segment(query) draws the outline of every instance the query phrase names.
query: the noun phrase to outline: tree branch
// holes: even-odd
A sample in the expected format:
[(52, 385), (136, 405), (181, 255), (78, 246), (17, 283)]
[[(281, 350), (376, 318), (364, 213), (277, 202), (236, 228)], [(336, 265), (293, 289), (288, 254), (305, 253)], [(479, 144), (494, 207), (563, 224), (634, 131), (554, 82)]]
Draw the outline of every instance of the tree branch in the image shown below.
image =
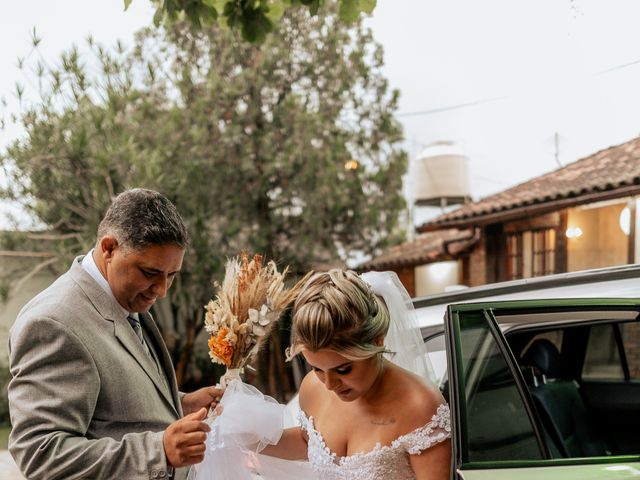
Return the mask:
[(18, 251), (4, 250), (0, 250), (0, 257), (20, 257), (39, 258), (43, 258), (55, 256), (57, 255), (53, 252), (47, 252), (25, 251)]
[(53, 241), (57, 240), (76, 239), (81, 238), (81, 235), (77, 233), (59, 234), (52, 234), (47, 233), (43, 234), (28, 234), (27, 237), (28, 239), (39, 240), (53, 240)]
[(38, 264), (17, 282), (13, 287), (13, 289), (18, 290), (22, 287), (22, 285), (26, 282), (32, 277), (45, 268), (54, 263), (58, 260), (57, 256), (49, 259), (45, 261)]

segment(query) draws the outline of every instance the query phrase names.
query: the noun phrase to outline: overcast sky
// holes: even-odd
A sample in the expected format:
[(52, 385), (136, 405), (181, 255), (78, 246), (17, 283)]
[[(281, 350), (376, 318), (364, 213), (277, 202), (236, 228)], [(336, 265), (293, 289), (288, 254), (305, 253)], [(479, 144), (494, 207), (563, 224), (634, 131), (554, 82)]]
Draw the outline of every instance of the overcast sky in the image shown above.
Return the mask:
[[(477, 199), (557, 168), (556, 153), (561, 164), (565, 164), (640, 135), (640, 28), (640, 3), (636, 0), (538, 0), (525, 2), (518, 0), (379, 0), (375, 12), (367, 22), (385, 50), (385, 72), (392, 86), (402, 91), (398, 117), (404, 124), (407, 150), (413, 158), (430, 143), (443, 140), (454, 141), (469, 155), (471, 195)], [(8, 101), (10, 110), (16, 108), (15, 81), (26, 83), (25, 75), (16, 68), (16, 59), (30, 54), (30, 30), (35, 26), (43, 41), (40, 50), (47, 61), (56, 61), (60, 52), (74, 43), (82, 45), (88, 34), (109, 46), (119, 39), (131, 44), (133, 32), (151, 21), (152, 9), (148, 0), (133, 0), (130, 10), (124, 13), (122, 0), (21, 0), (4, 9), (0, 19), (0, 95)], [(15, 125), (0, 133), (0, 150), (21, 132)]]
[[(409, 151), (415, 156), (429, 143), (440, 140), (453, 140), (463, 147), (470, 159), (472, 195), (477, 198), (557, 168), (554, 135), (558, 134), (558, 158), (564, 164), (640, 135), (640, 62), (640, 31), (640, 1), (539, 0), (526, 2), (517, 0), (451, 1), (381, 0), (369, 23), (385, 48), (386, 72), (391, 83), (402, 92), (399, 115), (404, 125)], [(410, 115), (415, 112), (431, 111), (485, 100), (477, 105), (428, 114)]]

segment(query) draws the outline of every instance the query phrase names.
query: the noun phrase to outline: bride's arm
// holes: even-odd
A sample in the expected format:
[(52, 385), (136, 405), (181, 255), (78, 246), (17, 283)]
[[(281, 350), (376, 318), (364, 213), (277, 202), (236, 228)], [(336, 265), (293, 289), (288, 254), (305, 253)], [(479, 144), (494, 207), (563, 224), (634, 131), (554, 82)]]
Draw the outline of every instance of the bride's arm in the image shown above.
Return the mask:
[(283, 434), (278, 443), (274, 445), (268, 445), (259, 453), (288, 460), (307, 460), (307, 442), (303, 430), (299, 427), (293, 427), (284, 430)]
[[(307, 460), (307, 445), (308, 439), (305, 431), (301, 426), (285, 429), (281, 438), (277, 444), (268, 446), (260, 453), (289, 460)], [(313, 384), (313, 380), (316, 376), (311, 371), (303, 380), (300, 386), (298, 399), (299, 398), (300, 407), (303, 411), (307, 412), (310, 406), (310, 400), (316, 396), (312, 394)]]
[(415, 474), (417, 480), (448, 480), (451, 478), (450, 473), (451, 451), (451, 441), (448, 439), (425, 450), (420, 454), (416, 455), (410, 455), (410, 460), (411, 466)]
[[(450, 415), (447, 407), (443, 406), (444, 400), (437, 389), (431, 387), (424, 389), (418, 389), (406, 404), (409, 408), (408, 412), (413, 412), (413, 418), (421, 424), (425, 425), (426, 431), (421, 431), (417, 440), (413, 445), (415, 449), (410, 448), (410, 463), (417, 480), (448, 480), (452, 477), (450, 473), (451, 463)], [(422, 412), (422, 415), (416, 415), (415, 412)]]

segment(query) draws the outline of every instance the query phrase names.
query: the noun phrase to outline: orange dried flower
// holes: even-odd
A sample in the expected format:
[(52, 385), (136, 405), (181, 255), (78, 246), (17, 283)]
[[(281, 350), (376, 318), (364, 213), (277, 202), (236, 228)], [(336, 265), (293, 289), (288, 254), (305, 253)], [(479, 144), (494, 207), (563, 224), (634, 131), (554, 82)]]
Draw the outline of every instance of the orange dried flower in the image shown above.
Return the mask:
[(233, 348), (226, 337), (229, 332), (228, 328), (222, 327), (215, 336), (211, 336), (208, 341), (209, 348), (212, 354), (221, 359), (222, 359), (227, 367), (230, 365), (233, 352)]

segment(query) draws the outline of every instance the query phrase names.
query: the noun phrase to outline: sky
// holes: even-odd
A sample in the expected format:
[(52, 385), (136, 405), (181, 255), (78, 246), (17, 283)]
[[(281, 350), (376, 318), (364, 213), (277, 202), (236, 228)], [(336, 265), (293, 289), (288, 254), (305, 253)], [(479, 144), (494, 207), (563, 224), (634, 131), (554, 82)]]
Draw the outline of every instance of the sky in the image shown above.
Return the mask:
[[(640, 13), (638, 0), (484, 0), (380, 0), (373, 14), (366, 22), (385, 51), (385, 72), (391, 87), (401, 90), (397, 117), (403, 124), (410, 159), (416, 158), (428, 145), (442, 140), (456, 143), (468, 157), (470, 194), (476, 200), (640, 135), (640, 29), (636, 28)], [(17, 58), (33, 55), (29, 39), (34, 26), (42, 41), (39, 51), (48, 62), (55, 62), (60, 52), (74, 43), (82, 45), (89, 34), (105, 45), (113, 45), (118, 38), (131, 45), (134, 31), (150, 23), (153, 10), (148, 0), (134, 0), (126, 13), (121, 0), (24, 0), (11, 3), (0, 18), (0, 96), (9, 102), (3, 116), (16, 109), (15, 82), (27, 83), (27, 76), (17, 68)], [(21, 133), (17, 125), (10, 125), (0, 133), (0, 150)], [(0, 206), (0, 226), (8, 207)]]
[[(442, 140), (455, 141), (469, 157), (471, 193), (474, 198), (483, 197), (639, 135), (640, 92), (640, 30), (636, 27), (640, 14), (640, 1), (535, 0), (435, 1), (381, 0), (369, 23), (377, 39), (385, 48), (386, 74), (391, 84), (402, 91), (398, 117), (404, 124), (408, 150), (414, 158), (430, 143)], [(443, 111), (435, 111), (466, 104), (475, 105)]]

